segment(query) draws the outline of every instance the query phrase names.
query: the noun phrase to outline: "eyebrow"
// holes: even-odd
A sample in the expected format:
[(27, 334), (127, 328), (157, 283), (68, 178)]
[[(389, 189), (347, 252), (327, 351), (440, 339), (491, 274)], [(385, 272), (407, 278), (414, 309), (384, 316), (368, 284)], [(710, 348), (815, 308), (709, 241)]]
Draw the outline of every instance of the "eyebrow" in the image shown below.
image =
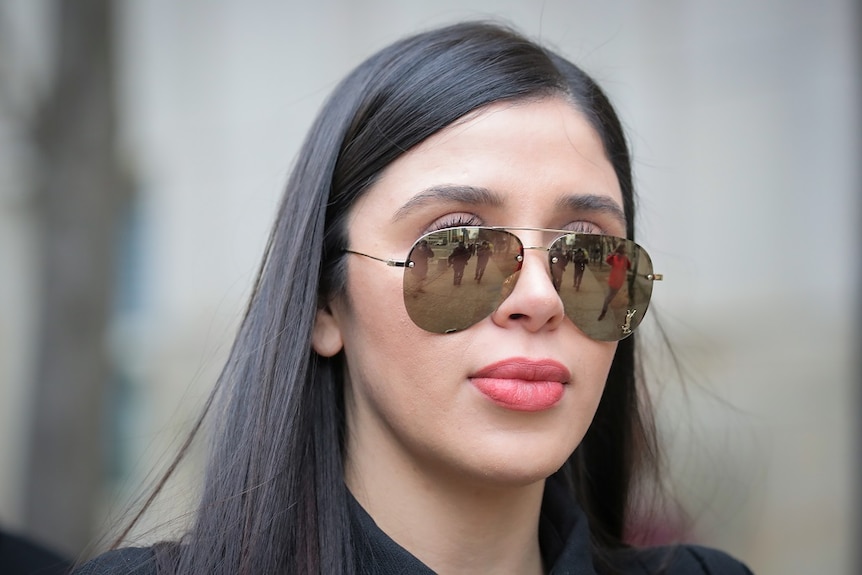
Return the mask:
[(601, 213), (610, 215), (616, 220), (625, 228), (627, 224), (625, 212), (619, 204), (611, 198), (603, 195), (587, 194), (573, 194), (560, 198), (556, 203), (558, 209), (571, 211)]
[[(415, 210), (431, 204), (442, 202), (458, 203), (469, 205), (487, 205), (498, 208), (504, 204), (503, 196), (486, 188), (464, 185), (441, 185), (427, 188), (415, 195), (397, 210), (392, 218), (393, 223), (407, 216)], [(556, 209), (570, 211), (600, 213), (608, 214), (625, 227), (627, 223), (625, 213), (616, 201), (604, 195), (588, 194), (570, 194), (558, 199), (556, 203)]]
[(392, 218), (393, 223), (407, 216), (413, 211), (430, 204), (444, 202), (457, 203), (471, 205), (486, 205), (497, 207), (504, 205), (502, 195), (486, 188), (464, 185), (441, 185), (424, 189), (409, 200), (396, 211)]

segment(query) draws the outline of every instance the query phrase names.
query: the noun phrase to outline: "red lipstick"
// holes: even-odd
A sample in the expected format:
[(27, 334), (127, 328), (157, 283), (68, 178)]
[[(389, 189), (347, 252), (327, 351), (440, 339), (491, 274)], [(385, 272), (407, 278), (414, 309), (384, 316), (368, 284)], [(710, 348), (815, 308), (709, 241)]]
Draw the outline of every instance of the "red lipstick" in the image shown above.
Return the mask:
[(511, 410), (532, 412), (548, 409), (560, 400), (564, 391), (564, 384), (568, 382), (571, 376), (568, 370), (560, 363), (552, 360), (532, 360), (524, 358), (510, 358), (485, 367), (470, 377), (472, 384), (482, 393), (498, 405)]

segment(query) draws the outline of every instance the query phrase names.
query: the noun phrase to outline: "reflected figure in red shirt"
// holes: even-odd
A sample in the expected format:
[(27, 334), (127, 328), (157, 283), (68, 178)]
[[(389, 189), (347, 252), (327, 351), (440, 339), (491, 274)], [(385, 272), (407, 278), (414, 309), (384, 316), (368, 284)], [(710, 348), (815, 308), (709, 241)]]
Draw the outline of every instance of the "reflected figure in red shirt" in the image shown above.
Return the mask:
[(605, 316), (610, 303), (622, 287), (626, 279), (628, 270), (631, 269), (631, 262), (626, 253), (624, 243), (620, 243), (612, 253), (605, 260), (611, 268), (608, 278), (608, 294), (605, 299), (598, 320), (602, 320)]

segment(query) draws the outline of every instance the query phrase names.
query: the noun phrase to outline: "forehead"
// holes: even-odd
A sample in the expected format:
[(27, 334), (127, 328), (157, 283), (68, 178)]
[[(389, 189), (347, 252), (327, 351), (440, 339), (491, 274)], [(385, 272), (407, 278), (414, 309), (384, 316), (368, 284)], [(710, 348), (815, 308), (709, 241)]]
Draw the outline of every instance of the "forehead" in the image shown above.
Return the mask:
[[(498, 225), (548, 225), (554, 213), (573, 206), (572, 197), (591, 197), (593, 205), (616, 206), (621, 215), (623, 200), (618, 181), (599, 136), (582, 114), (564, 98), (554, 97), (537, 101), (496, 103), (480, 109), (445, 128), (401, 156), (383, 171), (378, 180), (355, 205), (356, 215), (369, 216), (369, 211), (392, 222), (411, 217), (434, 217), (435, 209), (461, 203), (482, 207), (501, 221), (489, 222)], [(583, 201), (578, 208), (586, 208)]]

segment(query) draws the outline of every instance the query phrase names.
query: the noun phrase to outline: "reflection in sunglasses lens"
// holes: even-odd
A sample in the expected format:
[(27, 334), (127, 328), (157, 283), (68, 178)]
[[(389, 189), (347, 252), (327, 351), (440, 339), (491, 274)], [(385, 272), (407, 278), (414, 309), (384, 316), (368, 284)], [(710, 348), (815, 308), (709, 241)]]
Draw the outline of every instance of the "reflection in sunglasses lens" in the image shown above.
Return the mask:
[[(551, 264), (552, 276), (564, 305), (566, 315), (589, 337), (603, 341), (617, 341), (628, 335), (638, 326), (645, 314), (652, 291), (652, 280), (647, 278), (652, 272), (652, 265), (647, 253), (632, 241), (610, 236), (590, 234), (571, 234), (557, 240), (558, 249), (566, 255), (564, 261), (555, 267)], [(550, 257), (553, 262), (553, 248)]]
[(436, 333), (445, 333), (466, 329), (490, 315), (503, 299), (501, 288), (519, 266), (517, 256), (520, 252), (520, 241), (508, 232), (477, 227), (466, 227), (443, 230), (426, 235), (413, 247), (408, 257), (413, 266), (405, 269), (404, 284), (405, 305), (412, 320), (421, 328)]
[[(506, 230), (470, 226), (437, 231), (423, 236), (413, 247), (408, 257), (411, 265), (405, 269), (403, 289), (406, 311), (417, 326), (433, 333), (447, 333), (465, 329), (488, 317), (512, 291), (517, 281), (523, 247), (517, 236)], [(562, 301), (566, 315), (590, 338), (605, 341), (616, 341), (630, 334), (645, 315), (652, 289), (652, 264), (646, 252), (632, 241), (611, 236), (573, 233), (559, 236), (548, 248), (548, 262), (552, 282)]]

